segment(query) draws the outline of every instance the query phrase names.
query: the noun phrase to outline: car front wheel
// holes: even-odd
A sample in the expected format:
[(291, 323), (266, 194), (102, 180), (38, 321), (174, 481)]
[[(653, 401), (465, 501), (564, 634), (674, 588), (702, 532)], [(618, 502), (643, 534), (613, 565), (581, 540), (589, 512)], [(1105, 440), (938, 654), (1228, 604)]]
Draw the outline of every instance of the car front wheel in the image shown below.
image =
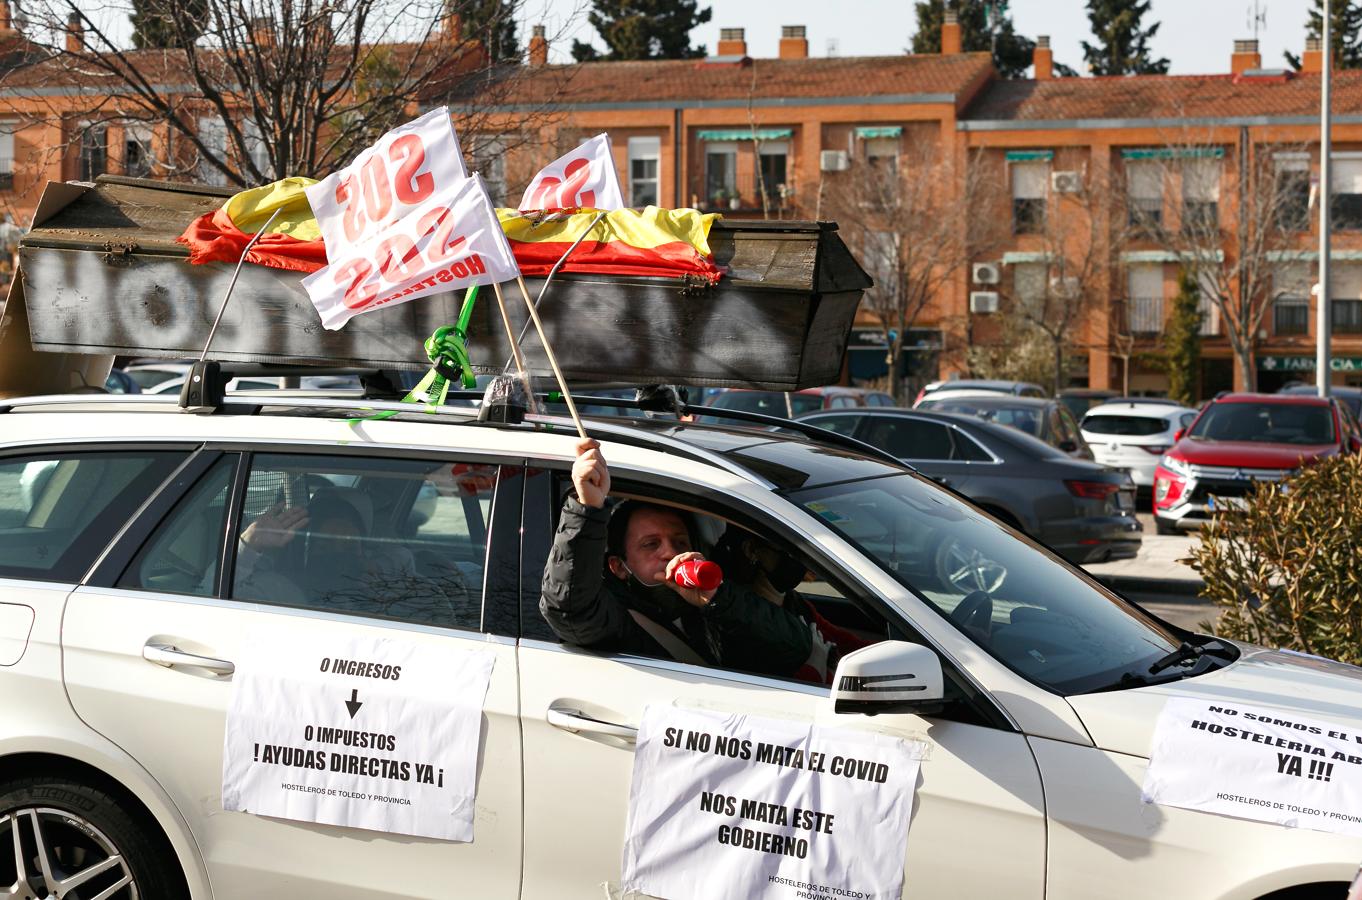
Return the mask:
[(129, 805), (100, 788), (54, 776), (36, 776), (0, 783), (0, 898), (18, 898), (76, 900), (143, 900), (187, 897), (184, 881), (162, 836), (151, 831), (153, 827), (125, 809)]

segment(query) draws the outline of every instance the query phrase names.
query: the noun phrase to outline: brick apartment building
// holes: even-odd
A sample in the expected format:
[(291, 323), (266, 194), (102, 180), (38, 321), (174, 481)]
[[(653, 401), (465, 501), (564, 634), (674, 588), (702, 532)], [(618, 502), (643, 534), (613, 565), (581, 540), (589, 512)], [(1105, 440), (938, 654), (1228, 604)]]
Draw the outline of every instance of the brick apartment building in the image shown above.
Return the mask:
[[(1272, 390), (1291, 377), (1312, 378), (1315, 312), (1309, 293), (1318, 260), (1315, 203), (1320, 52), (1308, 47), (1300, 74), (1264, 68), (1253, 42), (1236, 42), (1225, 75), (1054, 78), (1048, 40), (1040, 39), (1032, 80), (1000, 80), (986, 54), (961, 53), (958, 25), (945, 24), (941, 55), (811, 59), (803, 27), (783, 27), (778, 59), (750, 59), (742, 30), (725, 28), (712, 58), (551, 66), (542, 29), (536, 28), (514, 88), (493, 111), (507, 151), (486, 140), (474, 163), (499, 199), (513, 202), (537, 165), (592, 133), (609, 131), (627, 200), (634, 205), (695, 206), (738, 217), (827, 218), (834, 208), (849, 242), (875, 274), (883, 260), (854, 236), (873, 234), (877, 203), (836, 203), (875, 172), (911, 173), (922, 159), (934, 160), (941, 209), (964, 211), (970, 258), (954, 261), (907, 331), (908, 359), (915, 378), (964, 371), (969, 345), (1002, 340), (998, 323), (1008, 308), (1056, 295), (1079, 313), (1064, 337), (1073, 358), (1070, 383), (1158, 393), (1167, 381), (1151, 361), (1189, 251), (1178, 240), (1192, 224), (1211, 225), (1195, 256), (1250, 275), (1268, 307), (1251, 337), (1259, 389)], [(1338, 72), (1334, 79), (1332, 311), (1337, 383), (1362, 383), (1362, 72)], [(30, 135), (20, 116), (29, 88), (0, 88), (0, 112), (15, 111), (11, 129), (0, 122), (0, 171), (13, 158), (8, 175), (0, 174), (0, 207), (24, 222), (37, 200), (31, 186), (48, 178), (87, 178), (104, 171), (140, 175), (144, 163), (135, 144), (160, 138), (102, 131), (56, 161), (39, 157), (35, 148), (52, 145), (51, 135)], [(1242, 385), (1228, 335), (1231, 328), (1204, 299), (1202, 394)], [(854, 339), (846, 377), (867, 380), (885, 374), (884, 324), (866, 310)], [(1272, 216), (1281, 233), (1271, 247), (1249, 247), (1250, 188), (1265, 171), (1283, 200)], [(511, 139), (533, 112), (535, 140)], [(985, 173), (992, 190), (977, 193), (970, 173)], [(429, 97), (431, 106), (448, 101), (458, 115), (461, 99)], [(1220, 288), (1233, 294), (1239, 278), (1230, 278)]]

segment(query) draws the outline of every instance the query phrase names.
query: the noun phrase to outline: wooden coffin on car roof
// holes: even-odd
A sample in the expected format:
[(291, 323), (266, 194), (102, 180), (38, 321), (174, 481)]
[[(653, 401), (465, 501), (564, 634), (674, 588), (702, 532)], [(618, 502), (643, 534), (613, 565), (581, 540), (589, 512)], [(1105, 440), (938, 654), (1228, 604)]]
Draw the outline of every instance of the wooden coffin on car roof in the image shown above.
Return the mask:
[[(556, 276), (541, 306), (541, 318), (569, 381), (675, 382), (788, 390), (837, 382), (857, 303), (871, 282), (839, 237), (835, 224), (779, 221), (719, 221), (710, 232), (711, 248), (726, 274), (716, 286), (687, 284), (678, 279), (573, 274)], [(49, 184), (32, 229), (21, 242), (20, 263), (32, 347), (43, 351), (180, 358), (199, 355), (232, 274), (232, 265), (189, 265), (185, 248), (174, 241), (194, 218), (220, 206), (230, 190), (103, 176), (95, 184)], [(418, 369), (428, 367), (421, 343), (435, 328), (456, 321), (462, 295), (438, 295), (356, 317), (340, 331), (325, 331), (295, 272), (246, 264), (213, 342), (211, 357), (227, 361)], [(510, 352), (492, 291), (482, 291), (470, 330), (470, 358), (479, 371), (500, 371)], [(522, 346), (535, 375), (552, 374), (532, 329)], [(504, 293), (517, 333), (526, 319), (525, 305), (513, 287)], [(531, 295), (537, 296), (543, 280), (527, 279)]]

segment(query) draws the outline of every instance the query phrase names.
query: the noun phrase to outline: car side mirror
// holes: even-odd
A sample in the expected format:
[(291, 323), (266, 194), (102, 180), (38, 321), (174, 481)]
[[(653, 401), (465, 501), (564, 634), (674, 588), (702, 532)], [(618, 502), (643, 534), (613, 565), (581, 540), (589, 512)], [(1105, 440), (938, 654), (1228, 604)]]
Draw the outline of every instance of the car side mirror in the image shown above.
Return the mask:
[(884, 641), (847, 654), (838, 663), (830, 693), (836, 714), (855, 714), (906, 713), (928, 715), (940, 712), (944, 705), (943, 675), (940, 661), (935, 652), (926, 646), (902, 641)]
[(1187, 429), (1180, 429), (1175, 432), (1173, 439), (1174, 443), (1180, 441), (1185, 435)]

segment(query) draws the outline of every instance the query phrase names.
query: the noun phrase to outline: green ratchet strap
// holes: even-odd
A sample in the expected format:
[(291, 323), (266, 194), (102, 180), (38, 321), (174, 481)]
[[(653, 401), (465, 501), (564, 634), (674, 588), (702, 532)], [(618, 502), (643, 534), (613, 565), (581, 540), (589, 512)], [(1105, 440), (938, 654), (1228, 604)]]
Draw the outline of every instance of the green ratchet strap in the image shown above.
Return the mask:
[[(433, 408), (444, 404), (452, 382), (459, 382), (465, 390), (476, 387), (476, 378), (472, 372), (466, 344), (467, 333), (478, 292), (478, 285), (467, 288), (456, 326), (440, 326), (424, 343), (424, 349), (433, 366), (401, 402), (428, 405)], [(389, 410), (350, 420), (352, 422), (380, 420), (395, 417), (397, 412)]]

